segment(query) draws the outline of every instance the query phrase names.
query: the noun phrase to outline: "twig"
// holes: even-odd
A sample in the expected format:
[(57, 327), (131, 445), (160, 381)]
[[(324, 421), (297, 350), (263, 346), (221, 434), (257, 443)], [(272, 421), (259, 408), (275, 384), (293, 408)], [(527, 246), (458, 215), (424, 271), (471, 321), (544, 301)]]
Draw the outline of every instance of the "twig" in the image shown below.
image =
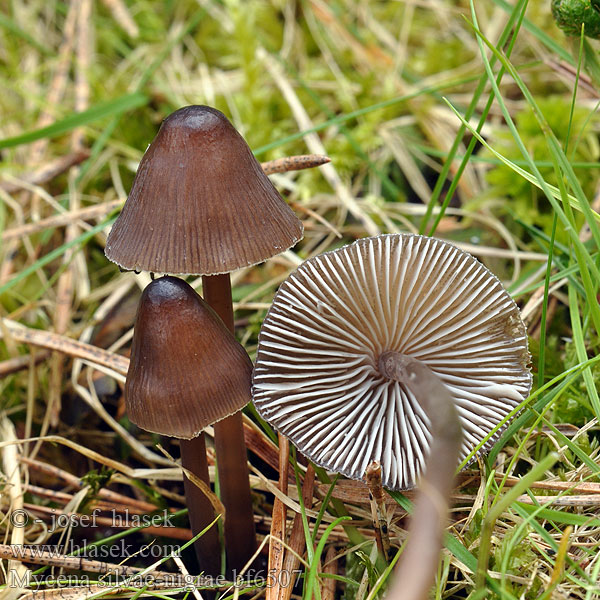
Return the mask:
[[(8, 229), (2, 232), (1, 239), (5, 241), (18, 238), (51, 228), (69, 225), (75, 220), (84, 220), (97, 217), (101, 217), (122, 205), (125, 200), (117, 199), (111, 201), (69, 211), (30, 223)], [(25, 186), (38, 185), (45, 183), (72, 166), (79, 164), (89, 156), (89, 150), (82, 149), (77, 152), (59, 158), (31, 174), (22, 176), (17, 180), (6, 182), (0, 182), (0, 188), (10, 193), (21, 189)], [(266, 174), (277, 173), (310, 168), (325, 164), (330, 161), (329, 157), (318, 155), (299, 155), (272, 160), (260, 164)], [(293, 203), (295, 207), (316, 219), (331, 230), (338, 238), (342, 235), (322, 217), (313, 211), (297, 203)]]
[(276, 173), (281, 173), (300, 170), (317, 167), (331, 162), (330, 158), (323, 155), (311, 154), (309, 155), (299, 155), (284, 157), (261, 163), (262, 170), (268, 175)]
[(385, 497), (382, 485), (381, 470), (381, 466), (378, 461), (373, 461), (367, 468), (365, 474), (366, 483), (369, 490), (369, 496), (373, 525), (379, 550), (387, 562), (389, 556), (390, 544), (388, 530), (388, 522), (385, 504)]

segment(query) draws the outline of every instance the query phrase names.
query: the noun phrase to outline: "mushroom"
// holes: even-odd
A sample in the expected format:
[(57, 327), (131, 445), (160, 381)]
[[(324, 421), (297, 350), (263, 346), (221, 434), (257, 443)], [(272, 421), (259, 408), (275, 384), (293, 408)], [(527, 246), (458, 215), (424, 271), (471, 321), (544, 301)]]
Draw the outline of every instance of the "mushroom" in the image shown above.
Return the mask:
[(125, 403), (129, 420), (148, 431), (187, 440), (194, 438), (205, 428), (240, 410), (250, 399), (250, 387), (252, 364), (246, 352), (209, 305), (183, 279), (168, 276), (153, 280), (144, 290), (138, 308), (134, 329), (130, 363), (125, 386)]
[[(393, 377), (393, 363), (404, 355), (425, 364), (450, 392), (459, 415), (463, 432), (460, 459), (465, 459), (528, 394), (531, 384), (526, 332), (517, 307), (497, 278), (472, 256), (449, 243), (437, 239), (407, 234), (393, 234), (362, 239), (352, 244), (306, 261), (281, 285), (261, 328), (253, 381), (253, 401), (259, 413), (315, 463), (355, 479), (362, 479), (370, 462), (380, 462), (384, 487), (395, 490), (413, 488), (423, 468), (431, 443), (430, 423), (427, 414), (411, 387)], [(484, 444), (479, 453), (488, 448), (498, 439), (499, 431)]]
[(143, 156), (127, 200), (107, 239), (105, 253), (108, 258), (126, 270), (176, 274), (217, 275), (259, 263), (293, 246), (302, 236), (302, 224), (278, 193), (242, 137), (220, 111), (207, 106), (187, 106), (176, 111), (164, 120), (157, 135)]
[[(105, 255), (123, 269), (163, 273), (203, 275), (203, 295), (229, 329), (233, 332), (233, 315), (229, 271), (259, 263), (291, 247), (302, 237), (302, 225), (266, 176), (244, 140), (220, 111), (206, 106), (189, 106), (178, 110), (166, 118), (142, 159), (126, 203), (107, 239)], [(241, 414), (237, 413), (215, 425), (215, 441), (221, 496), (226, 509), (225, 537), (229, 569), (240, 569), (252, 554), (256, 544)]]
[[(203, 429), (238, 411), (249, 401), (252, 364), (246, 352), (206, 302), (183, 280), (173, 277), (163, 277), (152, 282), (143, 291), (136, 317), (130, 362), (125, 385), (125, 401), (127, 413), (131, 421), (147, 431), (180, 438), (182, 465), (205, 481), (209, 481), (204, 438), (200, 435)], [(184, 481), (191, 523), (194, 531), (199, 533), (212, 519), (213, 511), (211, 503), (201, 490), (185, 476)], [(212, 527), (195, 545), (199, 560), (204, 570), (215, 575), (220, 572), (217, 529)]]

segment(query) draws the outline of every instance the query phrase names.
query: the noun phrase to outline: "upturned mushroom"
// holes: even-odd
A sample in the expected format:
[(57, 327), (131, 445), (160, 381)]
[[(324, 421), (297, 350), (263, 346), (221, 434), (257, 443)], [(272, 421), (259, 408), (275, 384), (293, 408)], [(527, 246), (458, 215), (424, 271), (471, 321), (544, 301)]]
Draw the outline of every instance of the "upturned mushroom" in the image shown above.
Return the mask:
[[(162, 277), (149, 284), (142, 294), (135, 322), (130, 363), (125, 386), (125, 403), (129, 419), (144, 430), (179, 438), (183, 466), (205, 481), (210, 481), (202, 430), (240, 410), (249, 401), (252, 364), (246, 352), (206, 302), (183, 280), (173, 277)], [(194, 531), (201, 531), (214, 517), (212, 505), (204, 493), (186, 477), (184, 481), (191, 525)], [(220, 571), (220, 558), (217, 529), (212, 527), (195, 545), (202, 569), (216, 576)]]
[[(203, 276), (203, 295), (229, 329), (233, 332), (233, 315), (229, 271), (259, 263), (293, 246), (302, 236), (302, 224), (287, 205), (262, 170), (245, 141), (221, 112), (206, 106), (187, 106), (168, 116), (143, 157), (124, 208), (109, 234), (106, 245), (106, 256), (124, 269), (176, 274), (195, 274)], [(215, 442), (221, 494), (227, 513), (225, 536), (229, 570), (240, 569), (251, 555), (256, 544), (241, 414), (237, 413), (215, 425)]]
[[(362, 239), (350, 245), (306, 261), (281, 285), (261, 329), (253, 380), (253, 400), (259, 414), (317, 464), (355, 479), (361, 479), (372, 460), (381, 463), (383, 485), (392, 490), (412, 489), (422, 471), (431, 445), (430, 421), (411, 387), (393, 376), (394, 364), (404, 356), (422, 362), (450, 392), (460, 418), (463, 434), (460, 459), (467, 457), (528, 394), (531, 386), (526, 332), (516, 305), (495, 276), (472, 256), (443, 240), (407, 234), (394, 234)], [(498, 430), (479, 451), (489, 448), (499, 435)]]

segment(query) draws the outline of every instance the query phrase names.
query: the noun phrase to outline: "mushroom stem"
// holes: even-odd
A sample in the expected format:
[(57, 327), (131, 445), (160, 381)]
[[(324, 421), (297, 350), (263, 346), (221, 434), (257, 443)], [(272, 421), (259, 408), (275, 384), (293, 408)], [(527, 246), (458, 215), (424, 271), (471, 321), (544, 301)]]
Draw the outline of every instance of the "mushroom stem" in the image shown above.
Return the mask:
[[(228, 574), (234, 570), (239, 572), (250, 558), (256, 548), (256, 538), (252, 506), (246, 448), (244, 440), (242, 414), (238, 412), (214, 424), (215, 442), (221, 499), (226, 509), (224, 530)], [(234, 332), (234, 325), (230, 276), (226, 274), (203, 276), (203, 294), (206, 301), (215, 311), (230, 331)]]
[[(211, 523), (214, 517), (214, 508), (209, 500), (202, 490), (186, 477), (184, 477), (184, 487), (190, 522), (193, 534), (196, 535)], [(210, 481), (207, 458), (204, 433), (200, 433), (197, 437), (189, 440), (180, 439), (180, 447), (182, 466), (196, 475), (210, 487)], [(200, 568), (206, 575), (216, 576), (220, 575), (220, 557), (218, 527), (215, 525), (196, 541), (194, 545)]]
[(437, 570), (448, 514), (448, 499), (452, 490), (462, 439), (462, 430), (458, 414), (450, 392), (428, 366), (416, 359), (397, 352), (387, 351), (379, 357), (379, 369), (382, 375), (405, 385), (414, 395), (424, 409), (430, 421), (432, 441), (425, 471), (420, 480), (408, 534), (408, 539), (395, 575), (395, 580), (387, 596), (387, 600), (427, 600)]

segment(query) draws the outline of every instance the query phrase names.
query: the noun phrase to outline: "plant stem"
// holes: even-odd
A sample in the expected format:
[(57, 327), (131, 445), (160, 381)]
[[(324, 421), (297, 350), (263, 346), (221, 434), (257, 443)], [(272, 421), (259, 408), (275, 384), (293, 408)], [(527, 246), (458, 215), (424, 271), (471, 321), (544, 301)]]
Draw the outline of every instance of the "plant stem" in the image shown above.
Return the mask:
[[(214, 424), (217, 461), (221, 498), (226, 510), (224, 529), (228, 576), (234, 570), (239, 572), (250, 558), (256, 548), (256, 538), (249, 481), (246, 446), (244, 440), (242, 414), (239, 412)], [(234, 326), (230, 278), (228, 273), (219, 275), (203, 276), (203, 289), (204, 299), (212, 307), (233, 334)]]
[(419, 489), (415, 501), (408, 534), (408, 540), (399, 562), (394, 581), (387, 598), (391, 600), (426, 600), (434, 580), (448, 517), (448, 499), (453, 487), (462, 439), (462, 428), (453, 399), (448, 389), (424, 363), (396, 352), (386, 352), (379, 358), (379, 369), (385, 376), (402, 383), (415, 395), (430, 420), (432, 437), (430, 452), (424, 472), (419, 481)]
[[(194, 483), (184, 476), (184, 487), (190, 522), (193, 535), (196, 535), (211, 523), (214, 518), (214, 509), (206, 495)], [(180, 449), (182, 466), (196, 475), (210, 487), (210, 483), (204, 433), (190, 440), (180, 440)], [(215, 525), (201, 537), (195, 541), (194, 546), (200, 569), (207, 575), (217, 577), (220, 573), (220, 549), (218, 527)]]

